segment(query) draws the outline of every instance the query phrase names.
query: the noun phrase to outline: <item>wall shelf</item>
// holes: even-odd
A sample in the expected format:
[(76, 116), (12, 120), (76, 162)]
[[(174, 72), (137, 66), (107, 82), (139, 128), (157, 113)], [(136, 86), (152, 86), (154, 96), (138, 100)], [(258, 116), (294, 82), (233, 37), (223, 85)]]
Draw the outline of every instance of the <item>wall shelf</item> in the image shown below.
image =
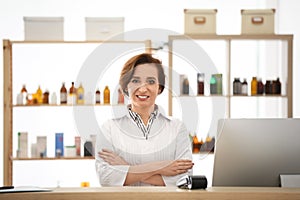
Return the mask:
[(92, 156), (82, 157), (76, 156), (78, 157), (59, 157), (61, 158), (52, 157), (36, 158), (12, 158), (12, 160), (17, 161), (31, 161), (35, 160), (39, 161), (50, 160), (87, 160), (96, 159)]
[[(207, 136), (214, 137), (218, 136), (218, 120), (226, 118), (293, 118), (293, 35), (262, 34), (254, 35), (217, 35), (195, 34), (193, 35), (170, 35), (168, 43), (169, 52), (168, 53), (169, 62), (168, 81), (169, 90), (168, 97), (168, 114), (182, 120), (189, 131), (197, 135), (198, 139), (203, 138)], [(256, 76), (264, 81), (269, 80), (275, 80), (280, 77), (281, 85), (281, 95), (273, 95), (269, 94), (257, 95), (251, 95), (251, 79)], [(210, 95), (210, 78), (212, 74), (222, 74), (222, 95)], [(233, 95), (233, 82), (236, 77), (242, 80), (246, 78), (248, 89), (247, 95)], [(197, 95), (197, 73), (204, 73), (204, 95)], [(189, 82), (189, 95), (181, 95), (182, 76), (187, 77)]]
[[(230, 99), (238, 97), (245, 97), (242, 95), (233, 95), (231, 94), (233, 78), (234, 78), (232, 74), (233, 60), (236, 56), (233, 52), (234, 49), (233, 44), (240, 42), (251, 41), (259, 42), (264, 41), (272, 41), (282, 43), (284, 44), (280, 44), (278, 50), (279, 54), (282, 53), (283, 60), (281, 64), (286, 71), (286, 83), (287, 87), (286, 94), (280, 95), (258, 95), (252, 96), (248, 95), (244, 98), (286, 98), (288, 102), (286, 107), (287, 113), (287, 117), (293, 117), (293, 86), (292, 88), (293, 80), (293, 35), (262, 34), (252, 35), (242, 34), (244, 35), (217, 35), (195, 34), (191, 34), (189, 35), (170, 35), (169, 38), (169, 97), (169, 115), (172, 116), (173, 114), (173, 98), (178, 96), (173, 96), (173, 90), (174, 84), (180, 84), (178, 83), (174, 83), (173, 79), (173, 75), (174, 65), (176, 65), (176, 61), (174, 61), (174, 57), (178, 55), (182, 57), (195, 58), (195, 52), (190, 50), (188, 45), (178, 45), (177, 50), (175, 44), (177, 42), (183, 42), (188, 41), (194, 45), (194, 42), (201, 42), (212, 43), (216, 41), (218, 42), (221, 41), (225, 43), (224, 47), (225, 51), (223, 55), (226, 59), (225, 63), (222, 63), (224, 66), (226, 74), (223, 74), (224, 79), (223, 84), (225, 83), (224, 89), (225, 95), (221, 95), (223, 97), (229, 98), (229, 101), (227, 103), (228, 110), (227, 117), (231, 118), (231, 107), (232, 107)], [(201, 94), (199, 97), (213, 97), (220, 95), (210, 95), (201, 96)], [(197, 95), (190, 95), (192, 97), (198, 97)], [(185, 97), (189, 95), (180, 95)], [(250, 85), (248, 82), (248, 89)], [(261, 44), (257, 44), (258, 47)]]
[[(54, 146), (53, 134), (53, 130), (63, 130), (67, 122), (70, 126), (74, 126), (74, 122), (72, 108), (81, 108), (90, 110), (93, 106), (99, 110), (104, 110), (105, 116), (109, 116), (108, 109), (111, 107), (125, 106), (121, 104), (114, 103), (112, 98), (110, 104), (102, 104), (64, 105), (41, 104), (27, 105), (16, 105), (16, 97), (19, 92), (21, 82), (25, 83), (29, 94), (39, 85), (44, 86), (51, 92), (59, 93), (60, 86), (61, 82), (78, 80), (78, 75), (87, 59), (96, 51), (101, 44), (105, 51), (97, 52), (100, 56), (96, 62), (98, 63), (102, 60), (108, 60), (112, 54), (109, 50), (113, 50), (113, 52), (125, 51), (134, 48), (135, 51), (126, 52), (123, 59), (128, 59), (133, 53), (140, 52), (151, 52), (151, 40), (131, 41), (115, 41), (111, 40), (101, 41), (19, 41), (3, 40), (4, 80), (4, 110), (3, 114), (4, 122), (4, 138), (3, 143), (4, 152), (3, 185), (14, 185), (19, 183), (12, 183), (16, 180), (13, 167), (20, 166), (19, 164), (24, 161), (29, 166), (32, 161), (37, 161), (42, 163), (43, 161), (66, 160), (66, 162), (80, 162), (80, 160), (91, 160), (95, 158), (91, 157), (63, 157), (59, 158), (51, 157), (54, 150), (48, 151), (47, 157), (43, 158), (30, 158), (30, 154), (27, 158), (16, 158), (16, 133), (22, 130), (33, 132), (31, 137), (35, 137), (39, 134), (44, 135), (46, 131), (51, 132), (51, 137), (47, 142)], [(64, 137), (71, 133), (76, 135), (76, 128), (70, 127)], [(34, 185), (30, 179), (27, 185)], [(109, 60), (110, 62), (118, 58), (114, 57)], [(33, 87), (27, 87), (29, 82)], [(42, 127), (35, 127), (40, 124)], [(101, 84), (107, 80), (102, 80)], [(58, 123), (54, 127), (53, 123)]]

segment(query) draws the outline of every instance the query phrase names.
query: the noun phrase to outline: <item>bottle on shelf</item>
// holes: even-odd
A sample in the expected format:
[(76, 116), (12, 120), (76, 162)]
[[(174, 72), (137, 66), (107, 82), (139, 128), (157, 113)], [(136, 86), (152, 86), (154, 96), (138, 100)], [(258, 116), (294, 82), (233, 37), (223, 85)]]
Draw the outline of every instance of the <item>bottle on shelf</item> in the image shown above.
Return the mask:
[(51, 96), (51, 101), (49, 102), (53, 105), (56, 105), (57, 103), (57, 96), (55, 92), (53, 92)]
[(197, 76), (197, 94), (200, 95), (204, 95), (204, 80), (205, 74), (203, 73), (198, 73)]
[(108, 86), (105, 86), (104, 93), (103, 91), (104, 96), (103, 94), (104, 99), (104, 101), (103, 99), (104, 104), (110, 104), (110, 90)]
[(265, 94), (267, 95), (272, 94), (272, 82), (269, 80), (267, 80), (265, 86)]
[(79, 87), (77, 89), (77, 96), (76, 94), (77, 98), (77, 104), (84, 104), (84, 89), (82, 85), (82, 83), (80, 83)]
[(95, 93), (95, 102), (96, 104), (100, 104), (101, 102), (101, 93), (98, 87)]
[(242, 95), (248, 95), (248, 85), (247, 80), (245, 77), (242, 83), (242, 87), (241, 91)]
[(281, 84), (280, 79), (281, 78), (277, 77), (276, 82), (276, 94), (281, 95)]
[(19, 105), (23, 105), (23, 97), (22, 93), (18, 93), (20, 94), (17, 94), (17, 98), (16, 101), (17, 99), (16, 104)]
[(195, 135), (194, 133), (193, 138), (193, 143), (192, 148), (193, 146), (192, 152), (195, 153), (199, 153), (200, 151), (199, 145), (199, 141), (196, 133)]
[(67, 90), (65, 86), (65, 81), (64, 83), (63, 81), (62, 86), (60, 90), (60, 104), (67, 104)]
[(189, 81), (187, 77), (185, 76), (183, 80), (183, 81), (182, 85), (183, 83), (182, 87), (183, 89), (182, 90), (182, 94), (187, 95), (189, 95)]
[(251, 83), (251, 95), (257, 95), (257, 77), (253, 77)]
[(49, 104), (49, 91), (50, 90), (46, 89), (43, 95), (43, 104)]
[(26, 86), (24, 83), (21, 90), (22, 98), (22, 104), (25, 105), (27, 104), (27, 91)]
[(222, 74), (215, 74), (216, 82), (216, 94), (220, 95), (224, 94), (223, 93), (222, 89), (223, 87), (222, 81), (223, 83), (222, 78)]
[(242, 89), (242, 83), (240, 82), (240, 78), (234, 78), (233, 85), (233, 94), (235, 95), (239, 95), (243, 92), (241, 91)]
[(260, 95), (264, 94), (264, 85), (261, 78), (258, 78), (257, 85), (257, 94)]
[(79, 136), (75, 136), (75, 144), (76, 152), (76, 156), (81, 156), (81, 137)]
[(42, 104), (43, 102), (43, 93), (39, 85), (38, 88), (36, 92), (36, 99), (38, 104)]
[(73, 83), (72, 81), (71, 86), (69, 90), (68, 100), (68, 104), (69, 104), (73, 105), (71, 104), (76, 104), (77, 97), (75, 96), (77, 96), (76, 93), (76, 89), (74, 85), (74, 81)]
[(276, 80), (272, 80), (271, 83), (271, 94), (276, 94)]
[(217, 83), (216, 79), (214, 75), (211, 75), (210, 82), (210, 94), (212, 95), (217, 94)]

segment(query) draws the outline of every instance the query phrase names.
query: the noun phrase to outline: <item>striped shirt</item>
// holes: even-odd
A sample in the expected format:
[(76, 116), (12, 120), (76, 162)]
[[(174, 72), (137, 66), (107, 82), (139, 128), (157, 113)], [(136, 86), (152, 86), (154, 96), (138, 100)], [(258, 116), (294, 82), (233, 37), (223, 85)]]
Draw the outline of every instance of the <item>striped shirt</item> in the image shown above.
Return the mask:
[(146, 126), (145, 124), (144, 124), (139, 114), (133, 111), (132, 112), (131, 105), (128, 105), (128, 108), (129, 114), (136, 124), (139, 127), (143, 134), (146, 140), (148, 139), (148, 136), (150, 132), (151, 127), (155, 118), (156, 118), (158, 111), (158, 107), (156, 104), (154, 111), (151, 113)]

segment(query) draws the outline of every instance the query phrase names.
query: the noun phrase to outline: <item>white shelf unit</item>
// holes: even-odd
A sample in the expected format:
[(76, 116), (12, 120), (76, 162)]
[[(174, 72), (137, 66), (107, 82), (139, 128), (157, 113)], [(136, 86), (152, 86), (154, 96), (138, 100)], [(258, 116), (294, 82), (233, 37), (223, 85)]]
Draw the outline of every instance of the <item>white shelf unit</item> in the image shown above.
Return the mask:
[[(139, 41), (17, 41), (3, 40), (4, 72), (4, 167), (4, 185), (36, 185), (48, 187), (65, 186), (80, 186), (80, 181), (86, 181), (97, 182), (96, 177), (93, 157), (83, 157), (83, 144), (81, 148), (81, 157), (61, 158), (55, 158), (54, 141), (54, 135), (56, 131), (64, 132), (64, 145), (74, 144), (74, 136), (78, 135), (88, 137), (91, 133), (95, 134), (95, 129), (87, 129), (85, 133), (81, 133), (81, 128), (76, 123), (78, 110), (90, 112), (101, 122), (111, 115), (112, 107), (117, 109), (123, 106), (117, 104), (118, 75), (125, 61), (133, 55), (144, 52), (151, 52), (151, 40)], [(76, 88), (82, 80), (86, 94), (88, 88), (93, 94), (99, 86), (102, 95), (105, 85), (109, 85), (111, 90), (111, 105), (97, 105), (93, 104), (83, 105), (62, 105), (58, 103), (54, 105), (16, 105), (17, 94), (21, 91), (22, 84), (26, 84), (28, 93), (34, 93), (40, 84), (43, 91), (48, 88), (50, 95), (55, 92), (59, 103), (59, 93), (62, 82), (65, 82), (68, 90), (74, 80)], [(34, 142), (37, 135), (47, 135), (47, 158), (30, 158), (30, 143)], [(29, 158), (16, 158), (17, 140), (17, 134), (21, 130), (29, 133)], [(83, 123), (87, 123), (92, 118), (82, 117)], [(89, 83), (89, 79), (94, 79), (94, 85)]]
[[(215, 135), (216, 131), (217, 122), (219, 118), (269, 118), (285, 117), (289, 118), (293, 117), (293, 35), (269, 35), (265, 34), (251, 35), (214, 35), (199, 34), (195, 35), (170, 35), (169, 38), (169, 106), (168, 110), (170, 116), (175, 116), (181, 118), (185, 123), (190, 131), (194, 131), (203, 137), (206, 135)], [(280, 78), (282, 91), (281, 95), (261, 95), (251, 96), (251, 80), (253, 76), (262, 77), (264, 84), (266, 80)], [(223, 94), (219, 96), (215, 95), (210, 95), (209, 88), (209, 80), (212, 73), (221, 73), (223, 76)], [(233, 95), (232, 85), (235, 77), (243, 78), (247, 78), (248, 86), (248, 95), (244, 96), (238, 95)], [(190, 87), (190, 91), (189, 95), (181, 95), (180, 92), (179, 74), (184, 74), (188, 76)], [(205, 93), (201, 96), (197, 95), (197, 73), (205, 73)], [(213, 114), (217, 119), (212, 119)], [(208, 124), (212, 124), (210, 128)]]

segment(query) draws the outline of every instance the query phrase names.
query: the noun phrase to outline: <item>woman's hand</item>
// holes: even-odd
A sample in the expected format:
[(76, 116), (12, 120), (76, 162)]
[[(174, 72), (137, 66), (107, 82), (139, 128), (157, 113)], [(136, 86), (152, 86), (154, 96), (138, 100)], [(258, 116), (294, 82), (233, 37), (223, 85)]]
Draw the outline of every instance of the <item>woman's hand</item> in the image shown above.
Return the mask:
[(103, 160), (111, 165), (128, 165), (128, 163), (121, 157), (117, 155), (113, 152), (109, 150), (105, 149), (102, 149), (102, 151), (98, 152), (99, 157), (103, 159)]
[(192, 168), (194, 164), (191, 160), (187, 160), (183, 159), (181, 160), (169, 161), (165, 161), (165, 166), (164, 166), (160, 169), (159, 170), (159, 174), (166, 176), (173, 176), (184, 173), (188, 172), (189, 169), (193, 169)]

